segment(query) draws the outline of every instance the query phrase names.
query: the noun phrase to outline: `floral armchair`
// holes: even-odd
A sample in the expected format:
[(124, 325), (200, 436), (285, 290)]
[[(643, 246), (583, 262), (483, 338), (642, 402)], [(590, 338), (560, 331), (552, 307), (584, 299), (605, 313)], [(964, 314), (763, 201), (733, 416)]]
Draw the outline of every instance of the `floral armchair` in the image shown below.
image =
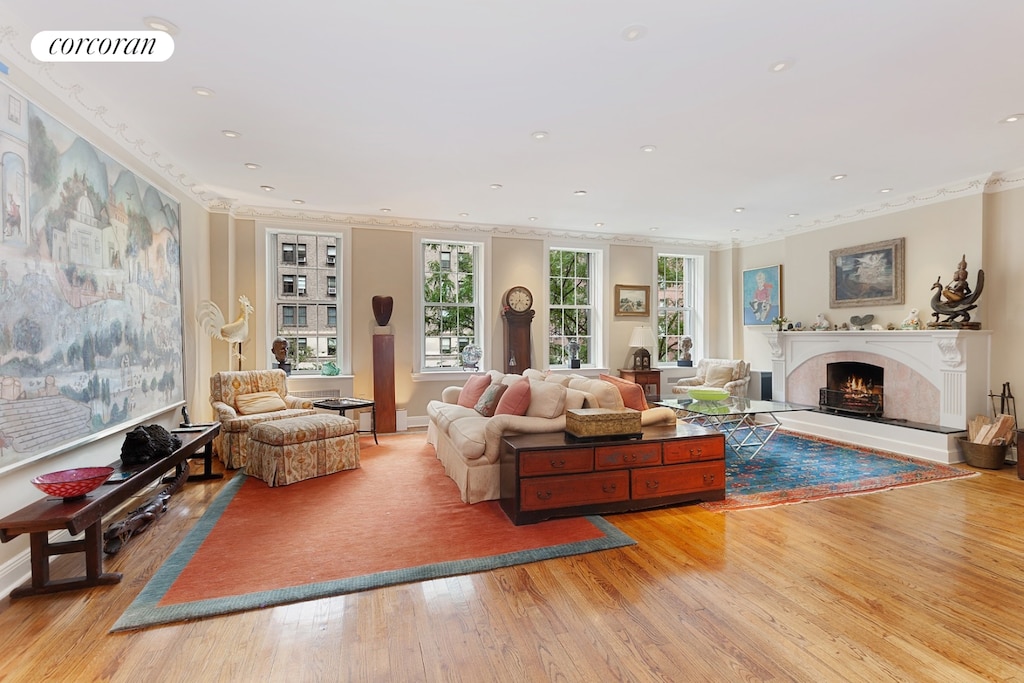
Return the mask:
[(248, 430), (254, 424), (267, 421), (314, 414), (312, 400), (289, 395), (287, 388), (287, 376), (282, 369), (219, 372), (213, 375), (210, 381), (210, 402), (221, 425), (221, 431), (214, 441), (214, 451), (227, 468), (236, 469), (244, 466), (247, 460)]
[(676, 394), (686, 394), (691, 387), (717, 387), (727, 389), (732, 396), (746, 397), (750, 378), (750, 364), (742, 360), (703, 358), (698, 361), (695, 377), (679, 379), (671, 391)]

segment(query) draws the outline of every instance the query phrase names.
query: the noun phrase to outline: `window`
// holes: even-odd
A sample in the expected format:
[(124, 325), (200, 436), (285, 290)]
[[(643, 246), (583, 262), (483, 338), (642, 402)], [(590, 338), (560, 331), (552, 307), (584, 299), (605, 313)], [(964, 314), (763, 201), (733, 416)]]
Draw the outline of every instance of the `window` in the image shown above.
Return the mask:
[(597, 346), (594, 313), (598, 288), (596, 278), (599, 271), (597, 262), (598, 252), (557, 248), (552, 248), (549, 253), (549, 315), (548, 360), (549, 366), (569, 367), (573, 349), (578, 345), (576, 355), (582, 365), (596, 365)]
[(476, 330), (483, 330), (481, 322), (480, 268), (482, 245), (476, 244), (424, 240), (421, 246), (423, 307), (422, 312), (423, 328), (420, 364), (423, 370), (462, 366), (461, 351), (469, 344), (484, 346)]
[(683, 337), (689, 337), (692, 344), (699, 342), (696, 326), (698, 305), (697, 294), (699, 290), (699, 258), (691, 256), (659, 254), (657, 262), (658, 348), (658, 362), (669, 363), (677, 361), (683, 354)]
[(326, 249), (326, 263), (331, 266), (335, 265), (335, 262), (337, 254), (337, 250), (336, 246), (328, 245)]
[[(277, 315), (271, 320), (273, 336), (281, 336), (289, 341), (289, 358), (293, 374), (318, 374), (326, 361), (339, 362), (339, 331), (337, 286), (341, 277), (340, 266), (336, 258), (329, 265), (324, 255), (331, 254), (337, 256), (343, 238), (336, 234), (288, 233), (267, 231), (268, 266), (274, 269), (272, 282), (280, 283), (278, 291), (271, 294)], [(296, 303), (296, 296), (302, 297), (300, 305)]]

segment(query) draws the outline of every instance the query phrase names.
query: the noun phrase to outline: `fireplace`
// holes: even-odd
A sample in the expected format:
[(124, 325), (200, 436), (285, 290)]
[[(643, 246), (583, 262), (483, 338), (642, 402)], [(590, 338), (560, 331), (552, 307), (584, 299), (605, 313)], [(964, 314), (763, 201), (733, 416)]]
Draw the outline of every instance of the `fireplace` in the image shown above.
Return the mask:
[(834, 412), (876, 417), (881, 417), (883, 413), (884, 367), (867, 363), (848, 361), (828, 363), (826, 367), (826, 387), (819, 389), (819, 407)]

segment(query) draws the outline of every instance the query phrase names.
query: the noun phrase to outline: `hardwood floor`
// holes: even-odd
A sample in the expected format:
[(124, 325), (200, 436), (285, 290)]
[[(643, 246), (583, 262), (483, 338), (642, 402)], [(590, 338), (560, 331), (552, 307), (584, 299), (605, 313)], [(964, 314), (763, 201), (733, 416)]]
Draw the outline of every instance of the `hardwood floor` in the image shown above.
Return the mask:
[[(1010, 467), (971, 478), (770, 509), (713, 514), (692, 506), (611, 516), (607, 518), (639, 542), (632, 547), (169, 626), (111, 635), (112, 625), (209, 503), (223, 482), (190, 483), (173, 498), (168, 513), (107, 565), (126, 576), (119, 586), (7, 602), (0, 618), (4, 654), (0, 662), (1, 681), (708, 681), (1024, 681), (1024, 483)], [(252, 537), (273, 553), (273, 540)]]

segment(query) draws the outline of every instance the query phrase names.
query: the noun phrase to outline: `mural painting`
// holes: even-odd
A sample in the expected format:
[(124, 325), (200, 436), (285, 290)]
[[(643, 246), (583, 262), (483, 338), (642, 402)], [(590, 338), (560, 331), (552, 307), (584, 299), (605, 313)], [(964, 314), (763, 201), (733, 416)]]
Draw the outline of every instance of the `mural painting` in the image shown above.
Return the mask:
[(180, 205), (147, 181), (139, 177), (8, 86), (0, 82), (0, 102), (8, 107), (8, 117), (0, 117), (0, 197), (4, 221), (0, 241), (0, 472), (119, 431), (183, 403), (182, 330), (180, 256)]

